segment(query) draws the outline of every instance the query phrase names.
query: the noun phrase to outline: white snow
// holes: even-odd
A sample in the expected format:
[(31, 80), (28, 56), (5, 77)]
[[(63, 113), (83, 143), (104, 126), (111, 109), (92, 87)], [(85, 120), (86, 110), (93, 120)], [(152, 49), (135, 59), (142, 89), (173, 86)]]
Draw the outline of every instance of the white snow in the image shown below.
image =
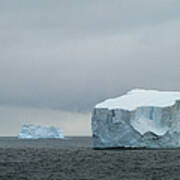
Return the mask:
[(143, 135), (148, 132), (152, 132), (156, 134), (157, 135), (161, 136), (165, 134), (168, 130), (168, 128), (166, 127), (162, 127), (158, 126), (155, 120), (151, 120), (147, 118), (143, 117), (140, 118), (135, 120), (131, 122), (131, 124), (134, 128), (136, 130), (142, 135)]
[(108, 99), (101, 103), (96, 105), (95, 108), (99, 108), (116, 109), (123, 109), (131, 111), (136, 109), (137, 107), (146, 106), (165, 107), (174, 105), (176, 100), (180, 100), (180, 92), (172, 91), (167, 91), (149, 90), (139, 89), (135, 89), (128, 92), (128, 93), (122, 96), (116, 98), (110, 99)]
[(49, 138), (64, 138), (62, 131), (62, 129), (61, 128), (57, 128), (50, 126), (37, 126), (29, 124), (25, 124), (24, 126), (23, 124), (21, 131), (18, 136), (19, 139), (32, 139)]

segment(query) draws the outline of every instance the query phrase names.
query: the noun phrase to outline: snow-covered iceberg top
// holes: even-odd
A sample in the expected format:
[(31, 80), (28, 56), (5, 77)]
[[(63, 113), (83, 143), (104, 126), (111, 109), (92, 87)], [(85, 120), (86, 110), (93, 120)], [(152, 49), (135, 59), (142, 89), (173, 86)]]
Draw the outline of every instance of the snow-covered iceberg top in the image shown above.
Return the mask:
[(180, 100), (180, 92), (172, 91), (167, 91), (149, 90), (139, 89), (135, 89), (128, 92), (128, 93), (122, 96), (116, 98), (110, 99), (108, 99), (103, 102), (96, 105), (95, 108), (99, 108), (116, 109), (122, 109), (131, 111), (137, 109), (135, 108), (146, 106), (162, 107), (173, 106), (171, 105), (175, 104), (176, 100)]
[(18, 136), (19, 139), (32, 139), (49, 138), (64, 138), (63, 133), (61, 128), (57, 128), (50, 126), (39, 126), (28, 124), (24, 124), (26, 125), (23, 125), (21, 130)]

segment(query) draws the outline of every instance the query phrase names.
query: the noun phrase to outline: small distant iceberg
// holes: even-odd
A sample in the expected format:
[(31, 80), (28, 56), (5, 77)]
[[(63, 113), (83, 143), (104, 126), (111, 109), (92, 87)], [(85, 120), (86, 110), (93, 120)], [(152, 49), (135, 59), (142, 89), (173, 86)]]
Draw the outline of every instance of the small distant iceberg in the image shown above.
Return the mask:
[(60, 139), (64, 138), (63, 132), (61, 128), (56, 128), (52, 126), (43, 126), (28, 124), (24, 124), (26, 125), (23, 125), (21, 130), (18, 136), (19, 139), (42, 139), (46, 138), (55, 139)]

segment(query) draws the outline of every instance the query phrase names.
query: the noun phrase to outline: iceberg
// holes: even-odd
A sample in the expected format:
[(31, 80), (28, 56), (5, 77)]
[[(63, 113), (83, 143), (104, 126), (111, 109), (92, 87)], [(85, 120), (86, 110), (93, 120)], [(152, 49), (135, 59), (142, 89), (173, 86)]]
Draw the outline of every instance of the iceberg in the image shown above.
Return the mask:
[(101, 103), (97, 104), (94, 108), (92, 115), (92, 121), (93, 143), (94, 148), (115, 148), (119, 147), (138, 148), (142, 147), (153, 148), (175, 148), (180, 147), (180, 92), (137, 89), (135, 89), (130, 91), (126, 94), (122, 96), (112, 99), (108, 99)]
[(18, 136), (19, 139), (33, 139), (48, 138), (52, 138), (50, 139), (54, 138), (56, 139), (59, 138), (64, 138), (63, 133), (61, 128), (57, 128), (50, 126), (37, 126), (29, 124), (24, 124), (26, 125), (23, 125), (21, 130)]

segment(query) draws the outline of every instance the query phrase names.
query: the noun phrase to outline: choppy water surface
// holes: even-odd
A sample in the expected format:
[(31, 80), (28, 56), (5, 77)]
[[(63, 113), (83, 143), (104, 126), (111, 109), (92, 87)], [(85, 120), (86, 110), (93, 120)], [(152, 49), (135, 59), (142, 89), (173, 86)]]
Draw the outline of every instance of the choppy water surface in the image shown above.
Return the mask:
[(0, 137), (0, 148), (71, 148), (83, 147), (85, 148), (90, 147), (88, 148), (92, 147), (92, 138), (90, 137), (72, 137), (68, 136), (70, 137), (66, 137), (63, 139), (38, 139), (34, 140), (28, 139), (19, 139), (16, 137)]
[(57, 179), (62, 180), (81, 180), (79, 179), (88, 180), (117, 180), (121, 179), (136, 180), (153, 180), (168, 180), (179, 179), (180, 161), (180, 149), (158, 150), (135, 149), (131, 150), (126, 149), (110, 150), (96, 150), (92, 149), (92, 139), (89, 137), (68, 137), (63, 140), (59, 139), (50, 139), (28, 140), (19, 140), (14, 137), (0, 137), (0, 180), (16, 180), (27, 179), (32, 180), (36, 179), (51, 180)]

